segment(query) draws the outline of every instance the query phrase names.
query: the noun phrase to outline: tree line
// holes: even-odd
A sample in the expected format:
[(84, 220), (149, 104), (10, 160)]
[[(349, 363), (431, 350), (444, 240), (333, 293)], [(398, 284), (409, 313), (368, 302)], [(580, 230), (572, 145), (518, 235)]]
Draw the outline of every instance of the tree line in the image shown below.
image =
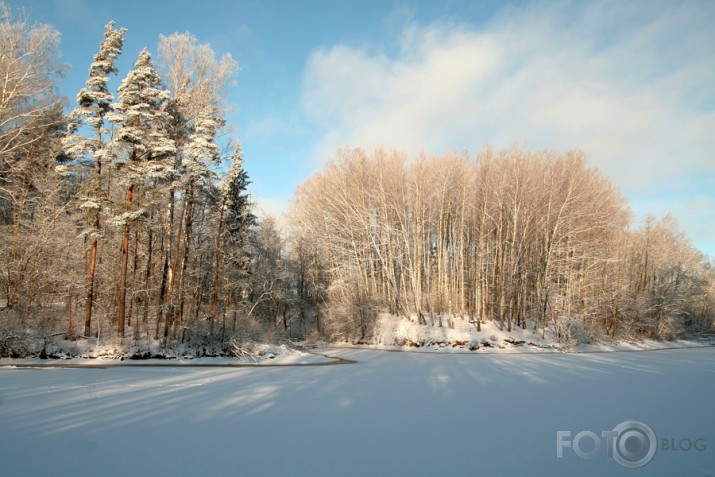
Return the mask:
[(293, 215), (293, 230), (307, 292), (314, 306), (322, 307), (334, 334), (361, 340), (370, 334), (377, 311), (384, 310), (431, 325), (436, 315), (469, 319), (478, 329), (485, 320), (495, 321), (503, 331), (529, 327), (542, 333), (549, 328), (558, 336), (656, 337), (669, 339), (685, 332), (711, 328), (715, 311), (713, 270), (708, 259), (693, 247), (671, 218), (648, 218), (642, 227), (634, 227), (625, 198), (603, 174), (588, 166), (583, 152), (525, 151), (515, 147), (496, 151), (488, 147), (472, 158), (467, 155), (422, 156), (411, 161), (400, 151), (379, 149), (370, 154), (360, 149), (344, 149), (297, 190)]

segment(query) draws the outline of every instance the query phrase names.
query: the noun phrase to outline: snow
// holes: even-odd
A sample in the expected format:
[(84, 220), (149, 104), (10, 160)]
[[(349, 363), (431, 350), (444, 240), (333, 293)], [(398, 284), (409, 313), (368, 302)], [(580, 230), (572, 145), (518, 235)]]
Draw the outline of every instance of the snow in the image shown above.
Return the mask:
[[(510, 350), (513, 346), (503, 340), (519, 341), (525, 341), (520, 349), (548, 351), (559, 351), (546, 340), (541, 338), (540, 334), (518, 328), (514, 328), (511, 332), (500, 330), (497, 323), (490, 321), (482, 323), (481, 331), (477, 331), (476, 324), (465, 319), (457, 318), (453, 320), (454, 328), (447, 327), (447, 317), (442, 317), (442, 326), (438, 326), (439, 320), (435, 317), (435, 324), (421, 325), (414, 319), (399, 318), (388, 314), (382, 314), (378, 317), (375, 335), (377, 347), (391, 347), (437, 349), (442, 351), (467, 349), (477, 352), (501, 352)], [(426, 320), (431, 321), (428, 315)]]
[(677, 340), (671, 341), (641, 340), (637, 342), (613, 341), (598, 343), (578, 344), (573, 339), (558, 341), (553, 335), (553, 331), (550, 327), (543, 337), (540, 329), (535, 332), (531, 327), (524, 330), (515, 326), (512, 331), (500, 330), (498, 322), (488, 321), (481, 323), (481, 331), (477, 331), (476, 324), (458, 317), (454, 319), (454, 328), (449, 328), (445, 316), (440, 327), (438, 317), (432, 325), (431, 320), (427, 315), (428, 325), (419, 325), (415, 316), (411, 319), (397, 317), (387, 314), (381, 314), (377, 320), (374, 336), (374, 344), (360, 345), (360, 348), (396, 350), (418, 350), (422, 352), (459, 353), (464, 352), (509, 354), (518, 353), (636, 351), (710, 346), (714, 342), (705, 340)]
[[(715, 475), (715, 347), (631, 353), (432, 354), (353, 349), (326, 349), (328, 355), (358, 361), (347, 365), (226, 368), (117, 366), (105, 369), (0, 369), (0, 473), (5, 477), (36, 475), (73, 476), (295, 475), (300, 476), (390, 476), (565, 475), (683, 475), (698, 476)], [(556, 459), (556, 432), (564, 429), (576, 433), (587, 429), (599, 435), (627, 419), (639, 419), (652, 427), (659, 438), (704, 438), (709, 445), (705, 451), (658, 451), (653, 461), (641, 470), (625, 469), (602, 452), (587, 461), (566, 450), (564, 459)]]

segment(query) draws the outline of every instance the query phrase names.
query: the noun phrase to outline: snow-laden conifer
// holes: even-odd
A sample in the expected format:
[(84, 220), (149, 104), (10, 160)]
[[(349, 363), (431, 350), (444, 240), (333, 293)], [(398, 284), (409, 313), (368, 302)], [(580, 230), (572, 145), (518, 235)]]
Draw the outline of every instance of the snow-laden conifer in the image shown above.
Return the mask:
[(174, 142), (169, 136), (167, 130), (169, 116), (165, 109), (165, 105), (170, 96), (169, 92), (162, 87), (160, 78), (151, 61), (151, 56), (146, 48), (141, 51), (132, 71), (127, 74), (118, 89), (118, 101), (113, 105), (115, 111), (108, 115), (108, 119), (118, 126), (114, 139), (114, 145), (125, 148), (128, 155), (127, 168), (123, 175), (131, 183), (140, 182), (145, 175), (154, 178), (168, 178), (171, 174), (171, 164), (168, 160), (176, 151)]
[(123, 156), (124, 162), (120, 170), (121, 181), (126, 185), (126, 204), (116, 212), (114, 219), (115, 223), (122, 224), (124, 228), (121, 250), (120, 275), (120, 288), (118, 312), (118, 333), (122, 336), (124, 332), (125, 316), (126, 286), (130, 225), (146, 214), (141, 204), (135, 204), (134, 197), (135, 187), (147, 184), (155, 184), (171, 179), (173, 174), (176, 149), (174, 141), (168, 134), (168, 125), (170, 117), (165, 108), (170, 93), (162, 87), (161, 79), (151, 62), (151, 56), (146, 48), (141, 51), (133, 69), (126, 76), (118, 89), (118, 101), (113, 105), (115, 111), (108, 115), (108, 119), (117, 125), (113, 143), (115, 152)]
[[(94, 286), (98, 241), (100, 230), (100, 213), (104, 196), (102, 189), (103, 164), (110, 160), (109, 149), (104, 137), (108, 132), (105, 123), (105, 117), (111, 110), (111, 103), (114, 98), (108, 87), (110, 75), (117, 73), (115, 61), (121, 53), (126, 28), (115, 29), (115, 21), (110, 21), (105, 26), (104, 39), (100, 44), (98, 53), (93, 56), (94, 60), (90, 67), (86, 87), (81, 89), (76, 98), (78, 106), (70, 115), (67, 135), (62, 142), (65, 154), (79, 163), (91, 162), (95, 170), (94, 187), (81, 196), (80, 209), (90, 214), (89, 225), (82, 233), (92, 238), (86, 287), (85, 336), (90, 335), (94, 293)], [(85, 136), (81, 130), (88, 126), (92, 131), (90, 136)]]
[(234, 241), (245, 238), (249, 227), (255, 224), (255, 217), (250, 210), (250, 200), (247, 191), (247, 187), (251, 183), (247, 173), (243, 167), (244, 160), (242, 150), (239, 143), (230, 157), (231, 166), (221, 184), (221, 191), (224, 211), (223, 216), (226, 223), (226, 232), (233, 237)]

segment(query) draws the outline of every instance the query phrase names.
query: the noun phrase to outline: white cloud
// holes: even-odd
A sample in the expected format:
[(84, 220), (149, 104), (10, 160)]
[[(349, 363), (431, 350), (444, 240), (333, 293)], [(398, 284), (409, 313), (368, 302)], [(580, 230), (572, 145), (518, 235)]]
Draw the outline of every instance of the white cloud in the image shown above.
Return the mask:
[[(715, 2), (600, 2), (590, 5), (578, 2), (530, 4), (524, 7), (507, 7), (483, 27), (439, 21), (425, 26), (413, 24), (404, 29), (394, 45), (381, 53), (340, 44), (314, 51), (305, 69), (302, 98), (306, 115), (324, 131), (315, 155), (325, 159), (340, 145), (348, 144), (370, 148), (380, 145), (399, 147), (413, 154), (422, 151), (438, 153), (447, 150), (480, 150), (486, 142), (498, 147), (518, 143), (530, 148), (581, 148), (591, 156), (591, 163), (604, 171), (631, 197), (665, 191), (685, 196), (700, 193), (688, 190), (689, 181), (696, 176), (701, 186), (715, 191), (715, 34)], [(680, 220), (688, 230), (688, 220)]]
[(254, 213), (261, 219), (271, 216), (278, 220), (282, 220), (283, 215), (287, 210), (289, 205), (287, 200), (283, 199), (268, 197), (253, 197), (252, 200), (254, 204)]

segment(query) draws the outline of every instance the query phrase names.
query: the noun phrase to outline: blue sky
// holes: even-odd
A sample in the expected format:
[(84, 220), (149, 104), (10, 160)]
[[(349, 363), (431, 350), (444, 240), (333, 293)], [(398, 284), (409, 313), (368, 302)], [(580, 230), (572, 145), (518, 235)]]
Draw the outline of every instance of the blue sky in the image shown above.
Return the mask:
[(427, 1), (178, 1), (12, 0), (9, 5), (24, 7), (33, 20), (54, 25), (61, 33), (62, 61), (72, 65), (60, 91), (72, 99), (85, 82), (87, 70), (109, 18), (128, 29), (120, 74), (125, 75), (143, 46), (155, 52), (159, 34), (190, 31), (220, 54), (230, 53), (240, 65), (237, 85), (227, 98), (235, 107), (228, 118), (244, 148), (255, 201), (263, 209), (272, 213), (286, 208), (296, 186), (316, 171), (338, 146), (349, 145), (370, 148), (382, 145), (404, 149), (410, 154), (481, 150), (486, 143), (498, 147), (519, 144), (526, 148), (583, 149), (590, 155), (590, 164), (604, 171), (630, 200), (635, 216), (672, 214), (697, 247), (715, 257), (715, 27), (715, 1), (502, 2), (465, 0)]

